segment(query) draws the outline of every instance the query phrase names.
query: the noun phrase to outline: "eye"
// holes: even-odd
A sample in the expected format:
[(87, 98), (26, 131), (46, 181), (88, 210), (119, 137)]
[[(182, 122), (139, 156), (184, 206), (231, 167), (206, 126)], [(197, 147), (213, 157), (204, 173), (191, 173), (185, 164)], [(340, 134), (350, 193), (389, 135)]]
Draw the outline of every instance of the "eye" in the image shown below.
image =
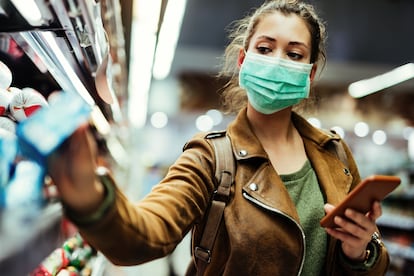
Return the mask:
[(295, 52), (290, 52), (286, 54), (288, 55), (287, 56), (289, 57), (293, 60), (301, 60), (303, 57), (303, 55)]
[(267, 54), (271, 52), (272, 50), (270, 48), (263, 46), (259, 46), (256, 48), (259, 53), (263, 54)]

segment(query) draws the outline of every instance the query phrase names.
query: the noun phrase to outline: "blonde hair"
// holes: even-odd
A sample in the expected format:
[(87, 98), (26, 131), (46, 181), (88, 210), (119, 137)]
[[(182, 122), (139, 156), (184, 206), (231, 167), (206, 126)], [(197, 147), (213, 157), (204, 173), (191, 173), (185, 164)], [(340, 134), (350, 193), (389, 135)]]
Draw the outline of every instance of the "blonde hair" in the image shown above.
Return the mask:
[(239, 70), (237, 61), (241, 48), (247, 51), (251, 38), (256, 30), (257, 25), (265, 16), (276, 12), (280, 12), (286, 15), (291, 14), (295, 14), (304, 20), (308, 28), (311, 35), (311, 53), (310, 62), (325, 65), (326, 59), (326, 52), (325, 48), (326, 36), (326, 29), (324, 24), (315, 11), (313, 6), (299, 1), (291, 0), (276, 0), (272, 1), (267, 1), (261, 6), (253, 11), (245, 17), (235, 22), (229, 26), (229, 36), (230, 42), (224, 53), (222, 69), (218, 76), (229, 80), (223, 88), (221, 92), (223, 108), (226, 113), (236, 113), (247, 104), (247, 97), (245, 92), (238, 84), (238, 78)]

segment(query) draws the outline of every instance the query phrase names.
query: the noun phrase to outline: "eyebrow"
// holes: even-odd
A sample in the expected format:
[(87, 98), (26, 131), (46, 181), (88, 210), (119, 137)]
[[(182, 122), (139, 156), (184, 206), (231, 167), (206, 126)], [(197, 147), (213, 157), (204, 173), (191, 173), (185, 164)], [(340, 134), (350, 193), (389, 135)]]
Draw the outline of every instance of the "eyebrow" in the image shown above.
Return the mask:
[[(263, 39), (267, 40), (271, 42), (276, 42), (276, 39), (272, 37), (266, 35), (262, 35), (257, 38), (259, 39)], [(297, 41), (293, 41), (289, 42), (289, 45), (295, 45), (302, 46), (308, 49), (310, 48), (305, 44), (305, 43)]]
[(288, 45), (297, 45), (302, 46), (308, 49), (310, 48), (304, 43), (300, 42), (293, 41), (288, 43), (290, 44)]

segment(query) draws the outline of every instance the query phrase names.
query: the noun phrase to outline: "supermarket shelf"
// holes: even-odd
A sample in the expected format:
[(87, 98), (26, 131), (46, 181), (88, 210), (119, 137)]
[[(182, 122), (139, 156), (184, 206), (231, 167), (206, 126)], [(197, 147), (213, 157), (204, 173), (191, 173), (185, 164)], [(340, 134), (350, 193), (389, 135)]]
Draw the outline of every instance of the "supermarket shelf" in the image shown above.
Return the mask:
[(35, 211), (33, 207), (10, 211), (3, 210), (0, 214), (0, 242), (1, 246), (0, 255), (0, 275), (27, 275), (31, 271), (61, 243), (60, 239), (62, 210), (60, 203), (54, 203)]
[(414, 230), (414, 218), (398, 214), (392, 213), (385, 213), (377, 220), (377, 224), (380, 226), (390, 227), (405, 230)]
[[(108, 41), (108, 37), (114, 39), (120, 37), (122, 33), (113, 34), (114, 30), (118, 33), (120, 28), (114, 29), (113, 24), (106, 26), (109, 32), (105, 30), (101, 16), (102, 9), (105, 13), (106, 2), (111, 3), (110, 8), (115, 3), (119, 3), (115, 0), (106, 0), (103, 9), (101, 3), (83, 0), (79, 1), (58, 0), (54, 1), (40, 0), (35, 2), (40, 11), (42, 18), (37, 24), (28, 22), (14, 5), (7, 2), (0, 2), (0, 7), (4, 12), (0, 14), (0, 22), (4, 22), (0, 27), (0, 33), (10, 35), (13, 39), (39, 69), (39, 71), (47, 70), (63, 90), (77, 91), (90, 105), (97, 104), (107, 121), (118, 123), (122, 122), (123, 118), (117, 97), (126, 98), (126, 87), (119, 87), (118, 74), (110, 68), (118, 66), (125, 69), (125, 60), (117, 57), (114, 62), (109, 57), (109, 51), (117, 53), (124, 49), (124, 44), (116, 45)], [(117, 84), (117, 95), (113, 95), (114, 101), (110, 103), (101, 96), (113, 92), (110, 84)], [(102, 79), (96, 84), (96, 78), (102, 76), (109, 83), (104, 86)], [(109, 49), (110, 43), (115, 49)], [(12, 17), (16, 20), (8, 20)]]
[[(125, 101), (126, 95), (126, 90), (123, 79), (112, 71), (110, 66), (102, 66), (103, 61), (108, 55), (108, 45), (112, 45), (111, 52), (121, 53), (111, 64), (125, 68), (125, 61), (122, 57), (123, 44), (114, 44), (121, 34), (119, 26), (115, 29), (112, 20), (107, 19), (106, 31), (101, 21), (101, 11), (106, 16), (108, 7), (112, 8), (115, 4), (119, 4), (117, 0), (93, 1), (82, 0), (78, 1), (64, 0), (49, 1), (45, 0), (35, 1), (41, 13), (41, 20), (36, 23), (29, 22), (10, 1), (0, 1), (0, 34), (11, 38), (39, 70), (39, 75), (45, 74), (46, 70), (62, 90), (77, 91), (87, 103), (93, 106), (92, 122), (106, 143), (111, 156), (119, 166), (123, 167), (127, 162), (127, 156), (122, 144), (114, 133), (112, 128), (123, 121), (119, 102), (110, 103), (102, 99), (101, 81), (97, 83), (96, 78), (102, 70), (109, 84), (116, 85), (117, 97)], [(35, 268), (55, 249), (61, 245), (63, 238), (61, 228), (62, 211), (60, 203), (55, 203), (36, 209), (33, 205), (23, 206), (18, 210), (8, 211), (0, 210), (0, 275), (26, 275)]]
[(386, 245), (388, 251), (391, 256), (396, 256), (401, 257), (405, 259), (412, 260), (414, 261), (414, 247), (404, 246), (397, 243), (384, 240), (384, 244)]
[[(34, 65), (47, 70), (63, 91), (77, 91), (85, 101), (92, 106), (94, 111), (91, 117), (91, 121), (105, 141), (110, 155), (119, 166), (125, 166), (127, 156), (118, 137), (114, 136), (113, 127), (122, 123), (124, 119), (118, 97), (122, 99), (126, 98), (126, 88), (120, 85), (120, 76), (110, 68), (114, 67), (125, 68), (125, 60), (117, 57), (113, 62), (109, 55), (110, 52), (122, 52), (124, 44), (114, 44), (113, 40), (119, 40), (121, 28), (111, 21), (106, 19), (108, 32), (104, 27), (101, 16), (101, 12), (107, 13), (107, 7), (115, 7), (118, 0), (106, 0), (101, 3), (83, 0), (75, 2), (66, 0), (49, 1), (41, 0), (36, 2), (40, 9), (43, 20), (37, 25), (31, 26), (21, 18), (9, 26), (0, 26), (0, 33), (7, 33), (20, 47), (32, 61)], [(10, 4), (0, 3), (0, 7), (11, 14), (17, 14), (20, 12)], [(109, 94), (113, 99), (111, 103), (103, 96)], [(110, 43), (113, 48), (109, 49)], [(2, 18), (0, 13), (0, 23)]]
[(402, 189), (398, 191), (391, 194), (390, 195), (388, 198), (390, 200), (413, 200), (414, 198), (414, 188), (412, 183), (411, 185), (410, 183), (409, 188)]

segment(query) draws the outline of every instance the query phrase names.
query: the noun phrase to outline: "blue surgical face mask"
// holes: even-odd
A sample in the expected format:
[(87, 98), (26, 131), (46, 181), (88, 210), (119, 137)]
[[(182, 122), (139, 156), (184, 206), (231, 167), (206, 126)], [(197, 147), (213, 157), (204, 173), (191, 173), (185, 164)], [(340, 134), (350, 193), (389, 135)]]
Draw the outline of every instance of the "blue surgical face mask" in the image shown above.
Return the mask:
[(265, 114), (270, 114), (296, 104), (309, 96), (310, 86), (310, 74), (313, 64), (297, 62), (292, 61), (275, 57), (271, 57), (250, 52), (247, 52), (239, 73), (239, 85), (246, 90), (249, 101), (253, 108), (259, 112)]

